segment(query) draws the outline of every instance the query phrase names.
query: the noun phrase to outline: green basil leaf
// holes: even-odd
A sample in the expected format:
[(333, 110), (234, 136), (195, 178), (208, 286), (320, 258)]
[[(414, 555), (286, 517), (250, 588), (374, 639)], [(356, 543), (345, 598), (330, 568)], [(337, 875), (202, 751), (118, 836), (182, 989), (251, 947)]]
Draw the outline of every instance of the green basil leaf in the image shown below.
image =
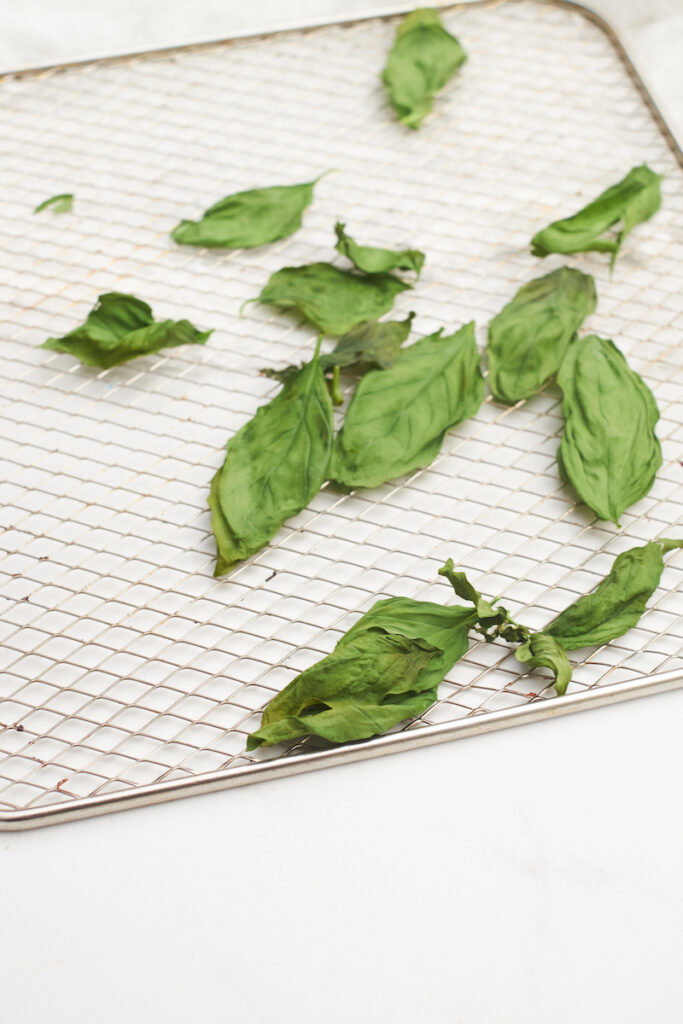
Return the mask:
[(273, 400), (259, 408), (255, 416), (228, 441), (225, 462), (212, 481), (209, 499), (218, 554), (215, 576), (223, 575), (237, 563), (258, 551), (273, 537), (284, 521), (305, 507), (326, 479), (333, 436), (332, 405), (316, 351), (313, 360), (288, 379), (280, 393)]
[(186, 344), (204, 344), (213, 331), (200, 332), (186, 320), (174, 321), (154, 321), (150, 305), (132, 296), (114, 292), (100, 295), (97, 304), (88, 315), (84, 324), (61, 338), (48, 338), (41, 347), (74, 355), (85, 364), (107, 369), (128, 360), (161, 350)]
[(313, 189), (319, 178), (309, 183), (286, 186), (276, 186), (240, 192), (228, 196), (207, 209), (199, 221), (182, 220), (170, 234), (177, 243), (204, 247), (233, 249), (258, 247), (290, 236), (301, 227), (303, 213), (313, 200)]
[(468, 649), (468, 630), (475, 617), (470, 608), (450, 607), (404, 598), (390, 598), (376, 603), (339, 641), (331, 654), (295, 678), (265, 709), (261, 726), (248, 740), (248, 749), (314, 734), (334, 742), (348, 742), (368, 738), (422, 713), (437, 699), (437, 689), (444, 676)]
[(556, 693), (561, 696), (565, 693), (572, 676), (572, 668), (564, 649), (556, 639), (543, 632), (538, 633), (532, 633), (527, 641), (515, 650), (515, 656), (520, 662), (528, 664), (532, 667), (546, 667), (552, 670), (554, 676)]
[(389, 274), (362, 276), (342, 271), (330, 264), (321, 262), (297, 267), (288, 267), (273, 273), (256, 301), (286, 309), (296, 310), (325, 334), (336, 336), (344, 335), (361, 322), (376, 319), (391, 309), (396, 295), (411, 287)]
[(418, 278), (425, 261), (425, 254), (420, 251), (409, 249), (396, 251), (370, 246), (358, 245), (345, 231), (345, 224), (337, 221), (335, 228), (338, 241), (335, 247), (337, 251), (348, 258), (355, 266), (359, 270), (367, 274), (385, 273), (394, 270), (414, 271)]
[(445, 30), (437, 11), (423, 7), (408, 14), (398, 27), (394, 44), (388, 56), (387, 63), (381, 77), (387, 89), (390, 101), (401, 122), (410, 128), (417, 129), (426, 115), (432, 110), (434, 97), (445, 85), (466, 59), (466, 54), (458, 40)]
[(429, 464), (438, 454), (446, 431), (474, 414), (483, 401), (484, 387), (474, 335), (474, 325), (470, 322), (452, 336), (442, 337), (441, 331), (422, 339), (403, 351), (392, 367), (386, 370), (369, 372), (360, 382), (347, 410), (343, 427), (336, 439), (330, 469), (330, 479), (344, 487), (372, 487)]
[(544, 633), (553, 637), (567, 650), (604, 644), (622, 635), (637, 624), (646, 607), (647, 602), (659, 584), (663, 566), (663, 554), (674, 545), (683, 546), (681, 541), (652, 542), (626, 551), (616, 557), (609, 575), (591, 593), (579, 599), (562, 612), (544, 629)]
[(51, 208), (53, 213), (59, 214), (71, 211), (73, 207), (74, 195), (66, 193), (53, 196), (45, 200), (36, 206), (33, 212), (36, 214), (46, 209)]
[[(332, 352), (320, 355), (320, 362), (325, 372), (331, 371), (336, 367), (359, 376), (371, 369), (387, 369), (394, 363), (399, 354), (402, 345), (409, 335), (415, 314), (411, 312), (405, 321), (369, 321), (361, 323), (340, 338)], [(296, 366), (288, 366), (281, 370), (269, 369), (260, 370), (264, 375), (277, 379), (283, 382), (298, 370)]]
[(497, 603), (497, 599), (490, 602), (471, 584), (464, 572), (455, 572), (453, 560), (449, 558), (445, 564), (437, 571), (450, 582), (457, 596), (472, 603), (474, 607), (474, 627), (488, 643), (500, 637), (511, 642), (522, 642), (529, 638), (529, 630), (515, 622), (507, 609)]
[(487, 350), (490, 388), (496, 400), (511, 404), (532, 396), (557, 372), (569, 345), (583, 321), (596, 307), (595, 283), (592, 277), (570, 267), (562, 267), (549, 274), (525, 284), (489, 325)]
[[(640, 165), (632, 169), (623, 180), (607, 189), (594, 200), (573, 216), (554, 222), (532, 237), (531, 251), (534, 256), (544, 257), (552, 253), (568, 253), (594, 251), (611, 253), (613, 264), (626, 237), (633, 227), (653, 216), (661, 206), (660, 176), (645, 165)], [(621, 224), (621, 231), (614, 237), (602, 237), (617, 224)]]
[(659, 413), (654, 397), (639, 375), (629, 368), (623, 356), (610, 340), (588, 335), (576, 340), (569, 348), (556, 378), (563, 392), (563, 411), (566, 423), (560, 449), (561, 467), (578, 495), (600, 519), (614, 521), (618, 526), (622, 512), (650, 490), (662, 461), (660, 444), (654, 432)]

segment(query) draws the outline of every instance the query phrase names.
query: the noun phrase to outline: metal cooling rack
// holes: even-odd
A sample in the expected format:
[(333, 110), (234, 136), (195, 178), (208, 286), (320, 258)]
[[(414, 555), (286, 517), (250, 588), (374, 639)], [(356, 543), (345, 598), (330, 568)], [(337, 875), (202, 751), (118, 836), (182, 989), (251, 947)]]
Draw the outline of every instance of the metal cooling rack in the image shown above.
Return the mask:
[[(450, 602), (452, 595), (435, 573), (448, 555), (530, 627), (538, 627), (603, 576), (617, 551), (681, 528), (683, 422), (683, 177), (661, 127), (609, 37), (576, 10), (526, 1), (444, 11), (471, 58), (418, 134), (403, 129), (389, 112), (377, 77), (396, 26), (391, 18), (5, 78), (0, 84), (3, 106), (3, 264), (0, 274), (3, 475), (0, 718), (0, 827), (28, 827), (281, 775), (513, 724), (679, 685), (683, 680), (683, 552), (669, 556), (661, 585), (638, 627), (607, 647), (572, 654), (576, 674), (567, 697), (554, 700), (547, 676), (524, 674), (506, 646), (476, 644), (441, 685), (439, 701), (417, 723), (386, 737), (336, 750), (301, 744), (282, 754), (245, 752), (246, 734), (259, 722), (259, 709), (299, 671), (319, 659), (378, 597), (398, 594)], [(450, 433), (435, 464), (405, 480), (344, 497), (323, 488), (309, 508), (283, 527), (271, 546), (222, 581), (212, 579), (214, 549), (205, 497), (227, 439), (276, 389), (258, 368), (302, 359), (312, 350), (312, 331), (267, 308), (252, 306), (244, 319), (236, 311), (281, 266), (333, 257), (333, 222), (341, 218), (362, 241), (422, 248), (429, 256), (419, 286), (398, 298), (395, 312), (417, 311), (416, 335), (476, 319), (483, 345), (486, 324), (522, 283), (559, 264), (534, 260), (527, 250), (533, 232), (561, 213), (569, 213), (643, 160), (665, 174), (663, 210), (632, 233), (610, 279), (605, 258), (586, 256), (571, 261), (596, 276), (600, 306), (585, 328), (613, 337), (656, 394), (665, 462), (650, 494), (625, 514), (622, 530), (594, 521), (559, 480), (554, 457), (562, 424), (557, 393), (551, 390), (511, 410), (487, 400), (476, 417)], [(162, 317), (184, 317), (215, 332), (204, 350), (190, 346), (101, 373), (38, 345), (80, 323), (100, 292), (115, 289), (138, 294)], [(167, 232), (227, 193), (256, 185), (307, 180), (334, 166), (339, 171), (321, 181), (302, 230), (290, 239), (253, 252), (219, 253), (176, 247)], [(74, 214), (32, 216), (33, 207), (49, 195), (75, 192)]]

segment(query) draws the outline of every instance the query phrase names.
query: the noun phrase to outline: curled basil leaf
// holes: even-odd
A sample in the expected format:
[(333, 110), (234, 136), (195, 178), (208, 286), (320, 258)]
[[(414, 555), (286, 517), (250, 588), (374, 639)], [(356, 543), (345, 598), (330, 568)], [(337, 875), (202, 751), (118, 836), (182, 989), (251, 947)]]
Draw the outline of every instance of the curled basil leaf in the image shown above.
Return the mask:
[[(661, 203), (660, 183), (662, 176), (655, 173), (645, 164), (632, 168), (624, 179), (604, 191), (593, 201), (573, 216), (554, 222), (532, 237), (531, 250), (533, 256), (544, 257), (552, 253), (568, 253), (594, 251), (611, 253), (612, 266), (626, 237), (636, 225), (650, 218), (659, 210)], [(622, 227), (616, 237), (603, 237), (619, 223)]]
[(563, 393), (563, 412), (566, 423), (559, 454), (561, 468), (579, 496), (600, 519), (614, 521), (618, 526), (622, 512), (650, 490), (662, 461), (660, 444), (654, 432), (659, 413), (654, 397), (639, 375), (629, 368), (623, 356), (610, 340), (588, 335), (576, 340), (569, 348), (556, 378)]
[[(332, 352), (320, 355), (320, 363), (326, 373), (332, 371), (337, 367), (350, 373), (361, 376), (371, 369), (387, 369), (395, 362), (403, 343), (409, 335), (415, 314), (411, 312), (405, 321), (369, 321), (361, 323), (339, 339)], [(279, 380), (283, 382), (298, 370), (296, 366), (288, 366), (281, 370), (265, 369), (260, 371), (265, 375)]]
[(247, 750), (313, 735), (338, 743), (369, 738), (422, 713), (437, 699), (437, 686), (452, 666), (467, 651), (469, 626), (473, 617), (470, 609), (456, 607), (446, 608), (432, 603), (396, 598), (379, 602), (341, 639), (331, 654), (296, 677), (265, 709), (260, 728), (249, 736)]
[(566, 655), (565, 650), (555, 638), (543, 632), (531, 634), (528, 640), (515, 649), (515, 656), (517, 660), (532, 667), (545, 667), (550, 668), (554, 676), (554, 683), (557, 694), (561, 696), (565, 693), (572, 676), (572, 667)]
[(422, 8), (409, 13), (398, 27), (394, 44), (388, 56), (387, 63), (381, 77), (392, 105), (402, 123), (410, 128), (417, 129), (426, 115), (432, 110), (434, 97), (445, 85), (466, 59), (466, 54), (459, 41), (445, 29), (437, 12), (429, 8)]
[(557, 372), (569, 345), (586, 316), (595, 310), (597, 300), (593, 277), (568, 267), (561, 268), (525, 284), (489, 325), (487, 350), (490, 388), (496, 400), (511, 404), (532, 396)]
[(186, 320), (174, 321), (154, 321), (150, 305), (132, 296), (114, 292), (100, 295), (97, 304), (88, 315), (84, 324), (61, 338), (48, 338), (41, 347), (75, 355), (82, 363), (104, 369), (108, 369), (125, 361), (164, 349), (187, 344), (204, 344), (213, 331), (200, 332)]
[(285, 186), (275, 186), (239, 192), (226, 197), (207, 209), (199, 221), (182, 220), (170, 234), (178, 244), (215, 248), (237, 249), (258, 247), (290, 236), (301, 227), (303, 213), (313, 200), (313, 189), (319, 178), (309, 183)]
[(414, 271), (418, 278), (425, 261), (425, 255), (421, 251), (409, 249), (395, 251), (356, 243), (345, 231), (345, 225), (338, 221), (335, 226), (335, 231), (338, 239), (335, 248), (352, 262), (357, 269), (367, 274), (385, 273), (394, 270)]
[(359, 383), (346, 414), (344, 424), (336, 439), (330, 469), (330, 479), (345, 488), (372, 487), (429, 464), (438, 454), (446, 431), (474, 414), (483, 401), (484, 387), (474, 335), (474, 325), (470, 322), (452, 336), (442, 337), (442, 330), (420, 340), (403, 351), (390, 369), (370, 372)]
[(273, 273), (256, 301), (286, 309), (296, 310), (325, 334), (338, 336), (346, 334), (361, 322), (376, 319), (391, 309), (396, 295), (411, 287), (389, 274), (379, 274), (364, 276), (342, 271), (328, 263), (321, 262), (297, 267), (288, 267)]
[(56, 214), (71, 212), (73, 207), (74, 195), (66, 193), (53, 196), (45, 200), (36, 206), (33, 212), (37, 214), (48, 208), (52, 209), (52, 212)]
[(314, 359), (291, 377), (273, 400), (259, 408), (255, 416), (228, 441), (225, 462), (212, 481), (209, 498), (212, 515), (212, 526), (217, 542), (216, 577), (225, 574), (238, 562), (260, 550), (274, 535), (285, 520), (305, 507), (326, 479), (333, 436), (332, 405), (316, 351)]
[(576, 601), (555, 618), (543, 632), (554, 638), (567, 650), (604, 644), (622, 635), (637, 624), (646, 607), (647, 602), (658, 586), (663, 568), (663, 554), (675, 547), (683, 546), (683, 542), (665, 540), (630, 549), (617, 556), (607, 577), (589, 594)]

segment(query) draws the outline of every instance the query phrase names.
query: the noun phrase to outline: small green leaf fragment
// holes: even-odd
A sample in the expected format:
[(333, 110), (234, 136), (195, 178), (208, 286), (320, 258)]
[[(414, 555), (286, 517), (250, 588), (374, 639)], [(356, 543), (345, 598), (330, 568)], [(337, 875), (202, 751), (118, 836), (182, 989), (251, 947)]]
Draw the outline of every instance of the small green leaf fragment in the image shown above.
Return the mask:
[(419, 277), (425, 261), (425, 254), (418, 250), (408, 249), (395, 251), (356, 243), (345, 231), (345, 224), (337, 222), (335, 226), (335, 231), (338, 239), (335, 248), (352, 262), (357, 269), (367, 274), (387, 273), (394, 270), (412, 271)]
[(490, 387), (496, 400), (510, 404), (532, 397), (551, 377), (556, 375), (569, 346), (587, 315), (595, 310), (597, 300), (594, 279), (589, 275), (568, 267), (562, 267), (547, 275), (536, 279), (521, 287), (512, 300), (489, 324), (487, 349)]
[(397, 295), (411, 287), (388, 273), (363, 276), (341, 270), (328, 263), (314, 263), (297, 267), (288, 267), (273, 273), (258, 298), (259, 302), (298, 312), (325, 334), (338, 336), (346, 334), (363, 321), (374, 320), (390, 310)]
[(336, 364), (333, 368), (333, 372), (331, 380), (328, 381), (328, 384), (332, 401), (335, 406), (343, 405), (344, 397), (340, 385), (340, 367)]
[(35, 207), (34, 214), (39, 213), (46, 209), (50, 208), (54, 214), (60, 214), (72, 211), (74, 199), (74, 194), (65, 193), (53, 196), (45, 200)]
[(446, 431), (475, 414), (483, 401), (484, 386), (474, 334), (474, 326), (471, 322), (451, 336), (443, 337), (441, 330), (402, 350), (394, 365), (384, 371), (371, 371), (360, 381), (346, 413), (344, 424), (336, 439), (330, 469), (330, 479), (343, 487), (373, 487), (429, 464), (438, 454)]
[[(652, 171), (647, 165), (640, 165), (632, 169), (621, 181), (605, 190), (597, 198), (571, 217), (556, 221), (535, 235), (531, 241), (531, 251), (533, 256), (544, 257), (552, 253), (568, 253), (594, 251), (611, 253), (612, 266), (626, 237), (636, 225), (647, 220), (659, 210), (661, 203), (661, 176)], [(604, 235), (620, 223), (621, 230), (610, 238)]]
[(389, 99), (400, 121), (410, 128), (417, 129), (426, 115), (432, 110), (434, 97), (446, 84), (466, 59), (466, 54), (459, 41), (445, 29), (438, 13), (431, 8), (420, 8), (407, 15), (398, 27), (394, 43), (381, 76), (388, 93)]
[(565, 419), (565, 427), (560, 450), (562, 468), (575, 491), (600, 519), (612, 521), (618, 525), (623, 511), (650, 491), (662, 460), (661, 447), (653, 430), (660, 414), (652, 393), (639, 375), (629, 368), (623, 356), (611, 341), (594, 335), (587, 335), (575, 340), (569, 347), (556, 379), (564, 395), (562, 409)]
[(572, 676), (572, 667), (563, 648), (555, 638), (541, 632), (531, 634), (526, 642), (519, 646), (515, 651), (515, 657), (521, 662), (529, 665), (533, 668), (540, 667), (548, 667), (553, 673), (556, 692), (560, 696), (565, 693)]
[(672, 550), (683, 548), (683, 540), (680, 540), (668, 538), (660, 538), (658, 541), (662, 549), (663, 554), (665, 554)]
[(115, 292), (100, 295), (96, 305), (87, 316), (85, 323), (61, 338), (49, 338), (43, 343), (42, 348), (68, 353), (75, 356), (84, 364), (108, 369), (123, 362), (165, 349), (187, 344), (204, 344), (213, 331), (199, 332), (188, 320), (172, 321), (154, 321), (150, 305), (132, 296)]
[(215, 248), (237, 249), (258, 247), (290, 236), (301, 227), (303, 212), (313, 201), (314, 182), (285, 186), (275, 186), (239, 192), (226, 197), (207, 209), (199, 221), (184, 220), (170, 233), (178, 244)]

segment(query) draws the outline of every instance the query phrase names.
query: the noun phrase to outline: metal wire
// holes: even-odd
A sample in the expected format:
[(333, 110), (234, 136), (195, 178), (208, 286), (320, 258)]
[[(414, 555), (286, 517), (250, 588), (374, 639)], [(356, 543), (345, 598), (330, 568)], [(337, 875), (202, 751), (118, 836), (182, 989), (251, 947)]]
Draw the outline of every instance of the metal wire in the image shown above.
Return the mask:
[[(501, 596), (523, 623), (536, 628), (602, 577), (616, 553), (644, 540), (681, 531), (682, 483), (683, 179), (665, 139), (607, 38), (581, 15), (559, 7), (524, 2), (444, 14), (472, 57), (418, 134), (400, 127), (388, 110), (377, 76), (395, 27), (383, 20), (3, 80), (4, 259), (0, 274), (3, 475), (0, 580), (0, 824), (37, 821), (48, 812), (80, 813), (153, 788), (157, 799), (186, 781), (251, 779), (250, 767), (275, 756), (269, 751), (246, 755), (245, 742), (265, 703), (300, 670), (318, 660), (376, 598), (398, 594), (450, 602), (451, 594), (435, 572), (448, 555), (467, 569), (482, 591)], [(205, 496), (227, 440), (277, 388), (257, 370), (306, 358), (314, 341), (310, 330), (284, 315), (253, 305), (242, 319), (237, 310), (281, 266), (333, 258), (333, 223), (341, 218), (362, 242), (422, 248), (429, 256), (420, 283), (395, 303), (399, 315), (415, 309), (417, 335), (476, 319), (482, 345), (487, 322), (524, 282), (560, 264), (528, 255), (528, 238), (549, 220), (578, 207), (641, 161), (665, 174), (661, 213), (631, 234), (611, 278), (603, 256), (581, 256), (572, 261), (596, 276), (600, 306), (585, 328), (613, 338), (656, 393), (665, 462), (651, 493), (623, 516), (623, 529), (596, 522), (559, 479), (554, 456), (562, 426), (558, 396), (552, 389), (510, 410), (487, 400), (475, 418), (448, 434), (439, 459), (410, 478), (344, 497), (325, 488), (263, 551), (222, 582), (212, 579), (214, 548)], [(38, 346), (81, 322), (101, 291), (129, 291), (150, 302), (158, 317), (187, 317), (200, 328), (216, 328), (207, 346), (178, 349), (100, 373)], [(178, 248), (167, 232), (227, 193), (258, 185), (309, 180), (333, 166), (340, 170), (320, 182), (300, 233), (259, 251), (222, 253)], [(683, 556), (669, 555), (661, 585), (638, 627), (605, 648), (574, 653), (573, 695), (623, 682), (625, 694), (655, 674), (683, 672)], [(426, 727), (538, 717), (539, 700), (553, 696), (546, 675), (524, 674), (506, 646), (479, 644), (446, 677), (439, 702), (399, 735), (407, 745)], [(36, 203), (63, 190), (76, 193), (73, 215), (31, 214)], [(355, 748), (359, 757), (387, 749), (386, 739)]]

